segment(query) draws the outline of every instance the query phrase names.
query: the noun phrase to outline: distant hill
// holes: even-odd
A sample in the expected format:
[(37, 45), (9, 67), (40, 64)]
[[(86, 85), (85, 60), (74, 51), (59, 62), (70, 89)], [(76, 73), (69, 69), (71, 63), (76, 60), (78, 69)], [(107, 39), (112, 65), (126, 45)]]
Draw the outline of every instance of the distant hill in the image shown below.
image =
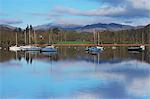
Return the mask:
[(131, 29), (135, 27), (129, 25), (125, 25), (113, 23), (108, 24), (98, 23), (99, 24), (95, 24), (87, 25), (81, 28), (82, 30), (87, 29), (92, 29), (105, 30), (116, 30), (127, 29)]
[[(47, 30), (51, 28), (59, 28), (65, 30), (70, 30), (83, 31), (88, 32), (94, 29), (99, 30), (119, 30), (134, 29), (141, 28), (144, 26), (133, 27), (135, 26), (125, 25), (114, 23), (107, 24), (101, 23), (94, 24), (82, 26), (82, 25), (66, 24), (60, 24), (48, 23), (50, 24), (46, 24), (35, 26), (34, 28), (37, 30)], [(0, 27), (0, 29), (9, 30), (13, 30), (17, 27), (15, 27), (9, 25), (1, 24)]]
[(58, 28), (66, 30), (75, 30), (77, 28), (83, 27), (81, 25), (67, 24), (58, 24), (50, 23), (48, 24), (40, 25), (33, 27), (37, 30), (47, 30), (51, 28)]
[(47, 24), (36, 26), (35, 29), (46, 30), (50, 28), (60, 28), (66, 30), (73, 30), (86, 31), (90, 31), (91, 29), (104, 30), (122, 30), (123, 28), (123, 30), (127, 29), (131, 29), (136, 28), (134, 26), (126, 25), (119, 24), (115, 23), (106, 24), (100, 23), (88, 25), (83, 26), (77, 25), (72, 25), (74, 24), (69, 25), (63, 24), (57, 24), (49, 23), (51, 24)]
[(0, 30), (9, 30), (10, 31), (15, 29), (17, 27), (9, 26), (11, 25), (0, 24)]

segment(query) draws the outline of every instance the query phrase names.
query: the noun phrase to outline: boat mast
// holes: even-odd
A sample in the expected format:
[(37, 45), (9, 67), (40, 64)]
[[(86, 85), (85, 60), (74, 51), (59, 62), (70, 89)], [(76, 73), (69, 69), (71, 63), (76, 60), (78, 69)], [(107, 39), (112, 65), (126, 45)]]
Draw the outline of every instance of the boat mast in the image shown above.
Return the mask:
[(93, 29), (93, 33), (94, 39), (94, 45), (95, 43), (95, 38), (96, 40), (95, 35), (95, 29)]
[(144, 44), (144, 33), (142, 31), (142, 44)]
[(30, 34), (31, 36), (30, 29), (29, 27), (29, 44), (31, 44), (31, 37)]
[(49, 45), (50, 43), (50, 36), (51, 30), (50, 28), (49, 39)]
[(18, 44), (17, 33), (16, 31), (16, 47)]
[(34, 38), (35, 42), (33, 43), (37, 44), (36, 33), (35, 32), (35, 28), (34, 30)]
[(115, 45), (115, 33), (113, 32), (112, 31), (113, 35), (113, 42)]
[(25, 42), (25, 46), (27, 44), (26, 37), (26, 29), (24, 32)]
[(99, 39), (100, 37), (99, 32), (97, 32), (98, 34), (98, 46), (100, 43), (99, 44)]

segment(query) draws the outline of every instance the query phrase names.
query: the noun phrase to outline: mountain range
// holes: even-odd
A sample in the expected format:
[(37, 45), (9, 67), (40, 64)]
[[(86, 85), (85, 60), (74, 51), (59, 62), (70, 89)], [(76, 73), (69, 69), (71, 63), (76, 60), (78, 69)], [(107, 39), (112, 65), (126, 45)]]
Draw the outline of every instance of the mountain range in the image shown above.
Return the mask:
[(72, 30), (87, 31), (92, 29), (101, 30), (121, 30), (124, 29), (122, 30), (127, 29), (131, 29), (136, 28), (134, 26), (126, 25), (125, 25), (114, 23), (107, 24), (103, 23), (92, 24), (83, 26), (84, 25), (77, 25), (69, 24), (71, 25), (61, 24), (57, 24), (49, 23), (51, 24), (47, 24), (36, 26), (35, 25), (35, 29), (40, 30), (38, 29), (42, 30), (46, 30), (50, 28), (56, 28), (56, 27), (61, 29), (68, 30)]
[[(114, 23), (107, 24), (103, 23), (92, 24), (88, 25), (83, 25), (85, 26), (81, 25), (67, 24), (60, 24), (48, 23), (50, 24), (46, 24), (35, 26), (35, 28), (34, 26), (35, 30), (47, 30), (51, 28), (58, 28), (66, 30), (70, 30), (81, 31), (86, 31), (86, 32), (90, 31), (94, 29), (99, 30), (123, 30), (130, 29), (141, 28), (144, 26), (139, 26), (137, 27), (129, 25), (126, 25)], [(0, 27), (2, 29), (9, 29), (14, 30), (16, 27), (11, 26), (3, 24), (1, 24)]]
[(75, 30), (77, 28), (83, 27), (81, 25), (67, 24), (59, 24), (49, 23), (47, 24), (40, 25), (33, 27), (37, 30), (47, 30), (51, 28), (58, 28), (66, 30)]

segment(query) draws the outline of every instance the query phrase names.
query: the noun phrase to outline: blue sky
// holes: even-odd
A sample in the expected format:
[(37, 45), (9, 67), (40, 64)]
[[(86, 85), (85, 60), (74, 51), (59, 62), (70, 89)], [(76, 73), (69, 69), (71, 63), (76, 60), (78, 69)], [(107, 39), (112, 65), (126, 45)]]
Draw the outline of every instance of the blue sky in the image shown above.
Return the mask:
[(150, 23), (150, 1), (148, 0), (0, 0), (0, 24), (7, 24), (9, 25), (22, 27), (24, 28), (27, 24), (31, 24), (35, 26), (38, 25), (49, 23), (66, 24), (74, 24), (83, 25), (97, 23), (101, 22), (102, 23), (112, 23), (112, 22), (124, 24), (137, 25), (145, 25)]

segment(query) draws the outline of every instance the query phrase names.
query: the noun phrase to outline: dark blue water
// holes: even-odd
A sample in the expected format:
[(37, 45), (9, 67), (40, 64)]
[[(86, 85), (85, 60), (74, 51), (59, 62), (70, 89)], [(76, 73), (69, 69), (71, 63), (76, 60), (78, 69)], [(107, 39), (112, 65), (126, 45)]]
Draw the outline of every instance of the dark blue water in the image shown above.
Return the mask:
[(85, 51), (81, 49), (77, 49), (61, 48), (58, 53), (31, 53), (17, 52), (19, 53), (1, 51), (0, 74), (0, 99), (150, 99), (150, 68), (149, 56), (147, 52), (137, 53), (130, 53), (124, 50), (127, 49), (120, 49), (116, 51), (109, 49), (101, 53), (97, 54), (92, 54), (84, 52)]

